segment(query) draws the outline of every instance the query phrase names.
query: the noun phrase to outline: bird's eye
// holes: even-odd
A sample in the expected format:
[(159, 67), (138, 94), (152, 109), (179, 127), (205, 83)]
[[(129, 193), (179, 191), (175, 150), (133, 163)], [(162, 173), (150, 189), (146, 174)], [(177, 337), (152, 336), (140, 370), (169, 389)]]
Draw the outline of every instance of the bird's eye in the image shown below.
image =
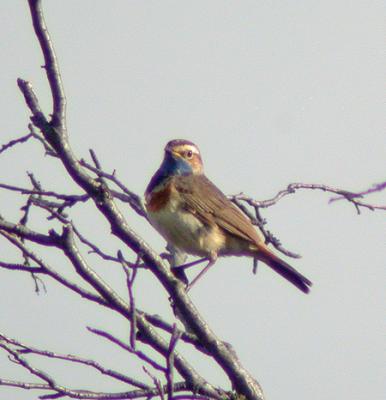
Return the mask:
[(186, 158), (191, 159), (193, 155), (193, 152), (191, 150), (187, 150), (185, 154), (186, 154)]

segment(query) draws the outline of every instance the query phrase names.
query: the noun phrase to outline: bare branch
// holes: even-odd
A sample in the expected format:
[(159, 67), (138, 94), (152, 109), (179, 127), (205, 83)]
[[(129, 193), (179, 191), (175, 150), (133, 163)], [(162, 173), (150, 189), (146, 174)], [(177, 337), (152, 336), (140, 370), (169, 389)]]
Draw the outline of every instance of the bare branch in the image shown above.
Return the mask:
[[(173, 333), (174, 329), (174, 325), (171, 325), (166, 322), (158, 315), (154, 315), (146, 314), (145, 316), (146, 320), (150, 322), (154, 326), (159, 328), (171, 334)], [(206, 354), (208, 354), (207, 350), (204, 348), (195, 335), (189, 332), (185, 332), (179, 331), (180, 337), (184, 342), (191, 344), (196, 347), (196, 349)]]
[(150, 373), (150, 371), (145, 368), (147, 367), (143, 367), (144, 372), (151, 378), (156, 388), (157, 388), (158, 394), (161, 400), (164, 400), (164, 391), (162, 386), (160, 380)]
[[(16, 340), (0, 334), (0, 347), (7, 351), (16, 363), (46, 383), (29, 383), (4, 379), (0, 379), (0, 385), (18, 387), (24, 389), (33, 389), (54, 391), (54, 393), (41, 396), (40, 398), (48, 399), (64, 397), (83, 399), (132, 399), (149, 396), (152, 397), (160, 392), (166, 390), (159, 383), (153, 388), (139, 381), (113, 370), (105, 368), (95, 361), (71, 355), (66, 355), (45, 350), (38, 349), (34, 347), (28, 346)], [(76, 363), (92, 368), (109, 377), (139, 388), (141, 390), (133, 390), (128, 392), (114, 393), (110, 393), (94, 392), (86, 390), (71, 390), (57, 383), (55, 379), (50, 376), (45, 372), (33, 366), (31, 362), (24, 357), (22, 357), (27, 354), (32, 354), (44, 357), (64, 360), (69, 362)], [(175, 383), (173, 389), (175, 391), (184, 391), (189, 390), (185, 382)]]
[(169, 345), (169, 353), (167, 359), (167, 368), (166, 372), (167, 382), (167, 386), (168, 400), (172, 400), (173, 399), (173, 395), (174, 383), (173, 385), (174, 377), (174, 352), (178, 341), (180, 336), (180, 335), (175, 324), (174, 326), (173, 333), (172, 333)]
[(27, 141), (33, 136), (32, 133), (30, 133), (17, 139), (12, 140), (5, 144), (1, 146), (0, 150), (0, 154), (10, 148), (16, 145), (16, 144), (23, 143)]
[(50, 156), (53, 157), (57, 158), (58, 156), (49, 143), (38, 133), (37, 132), (33, 124), (31, 123), (27, 125), (33, 137), (40, 142), (43, 146), (45, 150), (45, 154)]
[[(231, 200), (241, 200), (246, 202), (250, 205), (254, 207), (266, 208), (271, 206), (275, 204), (284, 197), (290, 194), (292, 194), (301, 189), (312, 190), (320, 190), (326, 192), (337, 194), (341, 196), (345, 199), (353, 204), (356, 208), (358, 213), (360, 207), (366, 208), (372, 210), (372, 211), (378, 209), (382, 210), (386, 210), (386, 206), (380, 206), (374, 205), (357, 200), (356, 201), (356, 197), (360, 197), (360, 194), (358, 194), (341, 189), (331, 187), (327, 185), (320, 184), (292, 183), (290, 183), (287, 188), (278, 192), (276, 196), (268, 200), (260, 201), (255, 200), (243, 194), (241, 194), (230, 196)], [(383, 187), (383, 184), (380, 185)]]
[(33, 389), (44, 390), (52, 390), (50, 386), (46, 384), (34, 383), (29, 383), (12, 380), (11, 380), (0, 378), (0, 386), (7, 386), (16, 387), (29, 390)]
[(66, 101), (57, 59), (45, 22), (40, 0), (29, 0), (30, 10), (34, 29), (42, 50), (45, 62), (45, 67), (49, 84), (50, 86), (53, 99), (53, 109), (52, 122), (53, 126), (65, 131), (66, 127)]
[(1, 333), (0, 334), (0, 340), (4, 341), (12, 345), (19, 347), (18, 354), (33, 354), (49, 358), (59, 359), (67, 361), (74, 363), (82, 364), (93, 368), (97, 370), (104, 375), (108, 376), (115, 379), (126, 383), (141, 389), (150, 389), (149, 386), (132, 378), (113, 370), (104, 368), (103, 366), (93, 360), (80, 357), (68, 354), (62, 354), (50, 351), (44, 350), (39, 349), (32, 346), (26, 345), (14, 339), (8, 337)]
[(302, 258), (299, 254), (293, 252), (283, 247), (279, 239), (276, 237), (269, 231), (265, 228), (266, 220), (261, 216), (260, 211), (258, 206), (253, 206), (255, 212), (254, 216), (251, 211), (242, 203), (242, 201), (237, 198), (230, 198), (248, 217), (254, 225), (258, 226), (265, 238), (266, 243), (271, 243), (277, 250), (286, 255), (293, 258)]
[[(104, 305), (106, 301), (108, 306), (130, 319), (130, 307), (108, 286), (90, 269), (81, 257), (73, 242), (70, 226), (66, 226), (63, 237), (53, 232), (48, 236), (32, 231), (27, 228), (12, 224), (0, 219), (0, 228), (12, 233), (15, 233), (35, 242), (40, 244), (57, 247), (63, 250), (81, 276), (95, 288), (102, 295), (104, 302), (97, 301)], [(141, 341), (150, 345), (157, 351), (163, 355), (167, 354), (168, 347), (164, 340), (150, 327), (146, 319), (151, 317), (140, 312), (137, 312), (137, 320), (141, 334)], [(200, 393), (216, 396), (217, 391), (198, 375), (180, 355), (176, 356), (175, 364), (179, 372), (187, 381), (192, 383), (196, 388), (200, 388)], [(63, 283), (79, 293), (85, 297), (90, 297), (91, 300), (98, 301), (83, 290), (77, 290), (75, 285), (63, 280)], [(31, 254), (28, 255), (38, 263), (38, 259)], [(64, 278), (53, 276), (58, 280)], [(27, 249), (23, 248), (24, 252)]]
[(90, 248), (89, 254), (96, 254), (105, 260), (114, 262), (119, 264), (122, 265), (122, 260), (128, 267), (132, 268), (137, 267), (135, 264), (131, 263), (125, 259), (124, 258), (122, 253), (119, 249), (118, 253), (119, 251), (120, 256), (117, 257), (109, 255), (103, 251), (102, 250), (83, 235), (80, 232), (76, 227), (72, 221), (71, 223), (72, 227), (75, 234), (83, 244), (84, 244)]
[(150, 365), (155, 369), (164, 372), (167, 370), (141, 351), (133, 348), (111, 334), (103, 330), (98, 329), (90, 327), (87, 327), (88, 330), (93, 333), (104, 338), (117, 345), (121, 348), (136, 356), (143, 361)]
[[(97, 163), (95, 168), (83, 159), (80, 162), (80, 164), (89, 170), (93, 172), (99, 177), (101, 177), (111, 181), (118, 187), (119, 187), (126, 196), (121, 198), (118, 193), (113, 191), (112, 192), (115, 197), (119, 198), (124, 201), (127, 201), (138, 214), (146, 218), (147, 216), (143, 202), (140, 197), (133, 192), (128, 189), (116, 176), (115, 171), (111, 174), (104, 172), (100, 167), (99, 161)], [(95, 153), (90, 150), (94, 162), (97, 161)]]
[[(167, 384), (164, 388), (158, 379), (153, 379), (155, 388), (137, 386), (142, 390), (120, 393), (101, 393), (68, 389), (60, 385), (44, 371), (36, 369), (22, 354), (32, 353), (48, 357), (57, 358), (90, 366), (108, 374), (113, 373), (93, 361), (73, 356), (66, 356), (26, 347), (15, 349), (11, 346), (23, 346), (3, 338), (1, 345), (13, 358), (20, 365), (44, 382), (40, 389), (54, 391), (42, 397), (47, 398), (72, 397), (92, 399), (150, 397), (158, 395), (163, 398), (166, 392), (169, 399), (177, 397), (173, 394), (180, 389), (173, 381), (174, 368), (185, 380), (183, 388), (217, 399), (226, 397), (226, 392), (217, 389), (203, 379), (175, 349), (178, 338), (192, 344), (215, 360), (226, 373), (238, 394), (249, 399), (260, 400), (264, 398), (261, 388), (248, 371), (243, 368), (232, 348), (226, 343), (217, 338), (189, 298), (182, 283), (175, 276), (169, 267), (129, 225), (115, 203), (114, 197), (126, 202), (140, 215), (146, 218), (146, 212), (141, 197), (129, 190), (116, 176), (115, 170), (112, 174), (104, 172), (95, 152), (89, 151), (95, 167), (76, 157), (72, 151), (66, 132), (66, 102), (58, 64), (52, 43), (45, 24), (40, 0), (29, 0), (33, 25), (43, 53), (46, 71), (52, 94), (53, 112), (51, 119), (43, 113), (30, 83), (19, 78), (18, 85), (32, 114), (31, 121), (42, 133), (38, 135), (30, 124), (30, 134), (10, 142), (0, 148), (1, 152), (32, 137), (40, 140), (47, 152), (59, 158), (70, 176), (85, 193), (74, 196), (44, 191), (34, 177), (30, 175), (33, 190), (27, 190), (14, 186), (2, 184), (0, 188), (15, 191), (28, 197), (20, 223), (13, 224), (0, 218), (0, 234), (21, 251), (26, 263), (22, 266), (16, 263), (0, 263), (0, 267), (39, 274), (46, 274), (87, 299), (109, 308), (125, 317), (130, 322), (130, 339), (128, 345), (106, 332), (89, 328), (93, 333), (104, 337), (133, 354), (149, 365), (166, 375)], [(110, 225), (112, 233), (137, 255), (137, 261), (134, 265), (123, 259), (122, 252), (116, 257), (108, 255), (80, 233), (63, 212), (64, 208), (92, 199), (96, 207), (103, 215)], [(179, 331), (176, 327), (136, 309), (133, 288), (135, 276), (140, 265), (140, 259), (161, 282), (179, 313), (183, 316), (187, 329), (194, 334)], [(360, 208), (377, 209), (386, 209), (386, 206), (374, 206), (359, 200), (360, 195), (323, 185), (294, 183), (269, 200), (259, 202), (243, 195), (232, 196), (232, 200), (262, 229), (267, 241), (286, 254), (295, 257), (299, 256), (281, 247), (280, 243), (265, 227), (265, 221), (261, 216), (259, 210), (277, 203), (281, 198), (300, 189), (315, 189), (337, 194), (353, 204), (359, 213)], [(127, 303), (92, 269), (78, 248), (78, 239), (90, 249), (104, 259), (120, 263), (126, 275), (129, 298)], [(61, 276), (26, 246), (24, 241), (31, 241), (40, 245), (55, 247), (66, 256), (79, 276), (93, 288), (93, 292), (88, 291)], [(49, 219), (57, 219), (63, 226), (63, 233), (59, 234), (52, 230), (46, 235), (27, 228), (29, 212), (34, 205), (49, 212)], [(137, 348), (137, 341), (150, 346), (166, 359), (166, 369)], [(171, 333), (170, 341), (165, 340), (155, 327)], [(255, 214), (249, 211), (245, 204), (253, 207)], [(108, 186), (111, 182), (117, 190), (111, 190)], [(29, 265), (32, 259), (34, 266)]]
[[(29, 84), (24, 81), (19, 83), (33, 116), (32, 121), (41, 131), (45, 139), (58, 155), (71, 177), (86, 193), (109, 223), (113, 234), (120, 239), (134, 252), (141, 255), (144, 263), (160, 281), (178, 309), (183, 314), (189, 328), (195, 335), (193, 340), (197, 340), (226, 372), (236, 391), (250, 399), (262, 399), (263, 395), (260, 387), (243, 367), (228, 346), (216, 337), (199, 313), (184, 290), (183, 284), (176, 279), (170, 269), (142, 238), (130, 227), (114, 201), (115, 193), (108, 188), (102, 178), (117, 185), (131, 205), (141, 215), (145, 215), (141, 199), (130, 191), (116, 178), (115, 173), (107, 174), (102, 171), (98, 160), (92, 156), (96, 167), (80, 162), (72, 152), (67, 136), (62, 133), (65, 128), (65, 102), (58, 69), (52, 46), (43, 21), (40, 6), (40, 1), (30, 0), (30, 4), (35, 30), (42, 47), (53, 97), (54, 115), (51, 122), (41, 113), (37, 100)], [(83, 258), (74, 242), (73, 230), (70, 226), (66, 226), (62, 235), (52, 232), (48, 235), (37, 234), (26, 227), (12, 226), (1, 220), (0, 229), (46, 246), (54, 246), (62, 250), (80, 276), (90, 284), (110, 307), (123, 315), (130, 321), (135, 316), (138, 331), (136, 339), (146, 343), (165, 357), (170, 353), (168, 343), (156, 332), (143, 313), (134, 311), (133, 302), (126, 304), (90, 267)], [(262, 223), (257, 208), (267, 207), (276, 203), (283, 197), (299, 189), (316, 189), (330, 192), (343, 196), (358, 208), (383, 209), (383, 206), (373, 206), (358, 200), (354, 194), (322, 185), (313, 185), (294, 183), (271, 199), (261, 203), (242, 195), (236, 196), (235, 200), (245, 202), (256, 209), (255, 220)], [(202, 393), (217, 393), (210, 385), (197, 375), (178, 353), (173, 353), (175, 368), (192, 387), (199, 387)], [(59, 211), (49, 205), (45, 204), (55, 218), (65, 222)], [(275, 240), (266, 230), (266, 237), (275, 244)], [(280, 243), (276, 241), (276, 246), (280, 248)], [(131, 338), (131, 345), (136, 342)]]
[[(31, 273), (44, 273), (43, 269), (39, 267), (27, 266), (23, 264), (5, 263), (7, 262), (0, 261), (0, 268), (18, 271), (28, 272)], [(1, 235), (1, 231), (0, 233)]]
[[(50, 276), (64, 286), (68, 288), (82, 296), (82, 297), (107, 307), (107, 304), (102, 298), (97, 295), (90, 292), (76, 284), (70, 281), (61, 275), (40, 258), (36, 254), (26, 247), (26, 245), (19, 239), (13, 235), (8, 233), (9, 232), (0, 231), (0, 234), (10, 241), (13, 245), (21, 250), (23, 254), (25, 254), (34, 261), (40, 266), (39, 268), (27, 267), (25, 269), (17, 268), (18, 270), (23, 271), (46, 274)], [(3, 268), (11, 269), (6, 266)], [(2, 267), (4, 265), (0, 265)]]
[(45, 372), (32, 366), (25, 358), (20, 355), (18, 351), (14, 350), (4, 341), (0, 341), (0, 346), (10, 354), (16, 363), (22, 366), (32, 374), (41, 379), (52, 389), (60, 393), (72, 392), (57, 384), (55, 380)]
[(27, 105), (31, 111), (34, 116), (37, 116), (44, 117), (37, 98), (33, 90), (32, 86), (29, 82), (19, 78), (17, 81), (17, 83), (24, 96)]
[(57, 235), (54, 231), (50, 231), (50, 235), (45, 235), (31, 230), (23, 225), (11, 223), (0, 218), (0, 230), (3, 230), (7, 232), (12, 233), (24, 239), (29, 240), (33, 242), (47, 246), (51, 246), (53, 247), (58, 245), (57, 240)]
[[(131, 318), (131, 311), (129, 305), (124, 302), (87, 264), (81, 256), (73, 241), (73, 235), (71, 225), (64, 228), (61, 245), (65, 254), (70, 260), (80, 275), (95, 288), (98, 292), (110, 305), (114, 309), (129, 319)], [(138, 329), (141, 333), (140, 340), (149, 345), (164, 356), (168, 353), (168, 347), (164, 340), (149, 326), (143, 313), (136, 311), (136, 320), (138, 325)], [(200, 393), (213, 395), (213, 393), (217, 393), (206, 381), (197, 374), (181, 355), (175, 355), (175, 365), (179, 372), (187, 382), (193, 382), (194, 387), (199, 388)], [(143, 353), (140, 357), (145, 360), (148, 357)], [(135, 355), (139, 355), (138, 351), (136, 351)]]
[(123, 258), (122, 254), (119, 250), (118, 257), (119, 257), (126, 276), (127, 288), (128, 288), (130, 305), (131, 310), (130, 323), (130, 345), (133, 350), (137, 349), (136, 348), (136, 342), (137, 324), (136, 311), (135, 298), (133, 292), (133, 287), (137, 272), (138, 272), (138, 266), (141, 258), (138, 254), (136, 263), (133, 269), (132, 275), (130, 272), (129, 267)]
[(0, 183), (0, 188), (3, 188), (7, 190), (19, 192), (19, 193), (29, 195), (52, 197), (70, 202), (83, 202), (87, 201), (90, 197), (86, 194), (80, 195), (70, 195), (62, 194), (51, 191), (40, 190), (32, 189), (28, 189), (12, 185)]
[[(137, 253), (141, 253), (145, 262), (151, 269), (175, 301), (176, 305), (185, 316), (192, 329), (216, 360), (225, 370), (236, 389), (253, 399), (263, 399), (262, 390), (257, 383), (233, 356), (223, 344), (215, 337), (190, 300), (184, 290), (183, 285), (179, 282), (155, 253), (128, 225), (112, 200), (112, 196), (108, 188), (91, 178), (81, 170), (79, 163), (75, 158), (66, 139), (45, 123), (43, 118), (34, 118), (34, 123), (42, 130), (45, 137), (59, 155), (64, 165), (73, 179), (94, 199), (96, 205), (111, 224), (112, 232)], [(189, 382), (193, 381), (190, 368), (186, 370), (186, 364), (177, 356), (176, 361), (176, 366), (185, 378), (189, 375)], [(140, 329), (142, 333), (146, 332), (145, 337), (148, 342), (150, 333), (144, 324), (142, 319), (137, 319), (142, 325)], [(105, 290), (98, 280), (93, 284), (97, 283), (98, 291)], [(163, 343), (161, 348), (156, 346), (157, 351), (166, 351)], [(201, 381), (196, 387), (204, 387), (208, 384)], [(151, 346), (155, 347), (154, 336), (150, 336), (152, 340)], [(70, 254), (67, 249), (66, 256), (75, 256), (75, 253)], [(103, 293), (103, 297), (111, 295), (108, 291)], [(116, 302), (117, 298), (109, 298), (109, 301)], [(81, 274), (85, 272), (81, 269), (77, 271)], [(71, 259), (72, 263), (75, 264), (75, 259)], [(122, 302), (118, 301), (120, 307)]]
[[(268, 200), (259, 201), (247, 196), (242, 193), (229, 196), (230, 200), (234, 202), (250, 219), (253, 224), (258, 226), (265, 238), (267, 243), (271, 243), (277, 250), (286, 255), (293, 258), (300, 258), (300, 255), (284, 248), (278, 238), (273, 235), (270, 231), (265, 228), (266, 220), (260, 216), (260, 208), (267, 208), (272, 206), (279, 202), (284, 197), (301, 189), (314, 190), (319, 190), (332, 193), (339, 194), (341, 197), (330, 199), (330, 203), (336, 200), (344, 199), (353, 204), (356, 209), (358, 214), (360, 214), (360, 207), (372, 210), (386, 210), (386, 206), (379, 206), (357, 200), (357, 198), (373, 192), (382, 190), (386, 187), (386, 183), (382, 183), (374, 186), (373, 188), (361, 193), (355, 193), (321, 184), (292, 183), (288, 185), (287, 189), (281, 190), (272, 198)], [(255, 215), (242, 203), (244, 202), (254, 209)], [(254, 263), (254, 271), (256, 270), (256, 266)]]
[[(362, 198), (370, 194), (382, 191), (386, 189), (386, 182), (380, 182), (382, 183), (374, 184), (373, 186), (366, 190), (359, 192), (355, 193), (352, 198)], [(335, 201), (347, 199), (346, 198), (345, 196), (341, 196), (339, 197), (331, 198), (328, 203), (331, 203)], [(371, 206), (377, 209), (385, 209), (386, 206)]]
[[(39, 265), (57, 280), (83, 296), (106, 306), (107, 304), (94, 295), (88, 292), (74, 284), (66, 280), (54, 271), (33, 253), (27, 249), (25, 245), (22, 242), (12, 235), (6, 234), (8, 239), (11, 241), (17, 246)], [(145, 321), (145, 315), (141, 311), (138, 315), (139, 321), (143, 335), (142, 339), (145, 343), (150, 344), (158, 351), (166, 355), (166, 346), (163, 347), (161, 339), (156, 339), (155, 333), (148, 326)], [(178, 369), (186, 376), (190, 377), (188, 381), (192, 380), (196, 382), (195, 387), (200, 387), (203, 393), (210, 393), (213, 397), (213, 391), (187, 364), (179, 355), (178, 358)], [(116, 300), (115, 295), (110, 295), (105, 299), (113, 300), (109, 307), (113, 306), (115, 310), (125, 315), (130, 315), (130, 308), (120, 300)], [(80, 268), (83, 269), (82, 274), (89, 283), (89, 279), (99, 280), (93, 272), (89, 275), (89, 272), (83, 273), (89, 269), (84, 266)], [(55, 242), (50, 244), (60, 248), (63, 245), (60, 237), (55, 236)], [(140, 356), (144, 359), (146, 359), (146, 355), (137, 351), (136, 355)], [(109, 290), (106, 286), (102, 291), (102, 293), (109, 293)], [(33, 238), (37, 233), (29, 231)], [(79, 269), (79, 258), (75, 263)], [(147, 319), (152, 320), (152, 316), (146, 316)], [(103, 285), (100, 281), (96, 287)], [(14, 227), (10, 227), (12, 232)], [(158, 323), (163, 320), (158, 319)], [(163, 325), (166, 326), (165, 322)]]

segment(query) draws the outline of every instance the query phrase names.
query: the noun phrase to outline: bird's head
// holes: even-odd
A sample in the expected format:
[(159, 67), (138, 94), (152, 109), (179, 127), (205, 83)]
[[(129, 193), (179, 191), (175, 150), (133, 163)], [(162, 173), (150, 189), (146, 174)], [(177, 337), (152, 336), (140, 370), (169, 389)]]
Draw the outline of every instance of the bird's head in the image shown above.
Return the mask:
[(175, 140), (169, 141), (165, 147), (165, 152), (164, 163), (170, 168), (168, 168), (171, 173), (175, 175), (185, 175), (194, 174), (194, 175), (203, 173), (203, 165), (199, 149), (195, 144), (187, 140), (177, 139)]
[(146, 196), (148, 196), (150, 192), (163, 190), (164, 186), (169, 179), (174, 176), (193, 175), (198, 175), (203, 173), (203, 165), (198, 147), (192, 142), (185, 140), (178, 139), (176, 140), (169, 141), (165, 147), (165, 152), (162, 164), (152, 178), (146, 190)]

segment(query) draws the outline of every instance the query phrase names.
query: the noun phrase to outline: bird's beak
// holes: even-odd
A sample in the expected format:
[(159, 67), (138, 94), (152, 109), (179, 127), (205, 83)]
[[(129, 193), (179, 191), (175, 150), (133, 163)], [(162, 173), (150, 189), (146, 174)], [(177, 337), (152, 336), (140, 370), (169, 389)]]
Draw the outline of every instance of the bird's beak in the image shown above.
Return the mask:
[(177, 152), (171, 151), (173, 152), (171, 152), (174, 157), (177, 158), (182, 158), (182, 156)]
[(168, 149), (166, 150), (165, 151), (166, 155), (168, 155), (176, 159), (181, 158), (181, 155), (179, 153), (169, 149)]

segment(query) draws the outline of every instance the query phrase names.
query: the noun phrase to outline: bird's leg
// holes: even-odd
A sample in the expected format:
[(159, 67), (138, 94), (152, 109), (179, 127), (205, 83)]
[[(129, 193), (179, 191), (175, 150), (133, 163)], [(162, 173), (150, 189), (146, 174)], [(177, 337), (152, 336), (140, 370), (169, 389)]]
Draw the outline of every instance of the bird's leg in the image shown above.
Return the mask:
[(189, 282), (187, 277), (185, 273), (185, 270), (190, 267), (198, 264), (208, 260), (208, 258), (202, 258), (189, 263), (188, 263), (176, 266), (175, 265), (172, 269), (173, 274), (184, 283), (188, 286), (189, 286)]
[(187, 285), (186, 289), (187, 293), (199, 279), (208, 271), (210, 267), (214, 265), (217, 259), (217, 253), (213, 252), (212, 252), (209, 257), (209, 261), (208, 263), (205, 267), (192, 281), (189, 285)]
[(172, 268), (179, 269), (186, 269), (190, 267), (201, 263), (205, 261), (207, 261), (210, 259), (207, 257), (205, 257), (188, 263), (176, 266), (175, 266)]

